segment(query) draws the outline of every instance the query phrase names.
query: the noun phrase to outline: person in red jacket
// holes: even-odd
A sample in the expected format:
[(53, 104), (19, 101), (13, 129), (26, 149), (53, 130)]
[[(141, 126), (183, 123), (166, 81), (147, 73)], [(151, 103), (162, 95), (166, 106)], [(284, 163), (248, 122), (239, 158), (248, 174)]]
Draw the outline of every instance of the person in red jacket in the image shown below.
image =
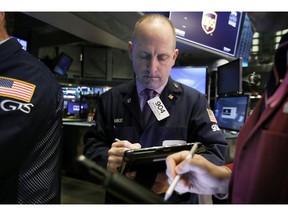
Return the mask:
[(219, 194), (223, 195), (228, 194), (228, 202), (236, 204), (273, 204), (288, 203), (288, 172), (286, 166), (288, 162), (288, 102), (288, 62), (287, 58), (288, 46), (288, 32), (282, 37), (275, 55), (274, 63), (270, 77), (268, 81), (266, 90), (241, 130), (238, 137), (236, 151), (233, 163), (233, 167), (219, 166), (211, 163), (200, 155), (195, 155), (191, 160), (184, 160), (188, 152), (181, 152), (168, 156), (166, 161), (167, 169), (167, 173), (170, 184), (177, 174), (184, 174), (182, 179), (176, 186), (175, 190), (181, 193), (190, 192), (201, 194), (216, 194), (219, 198)]

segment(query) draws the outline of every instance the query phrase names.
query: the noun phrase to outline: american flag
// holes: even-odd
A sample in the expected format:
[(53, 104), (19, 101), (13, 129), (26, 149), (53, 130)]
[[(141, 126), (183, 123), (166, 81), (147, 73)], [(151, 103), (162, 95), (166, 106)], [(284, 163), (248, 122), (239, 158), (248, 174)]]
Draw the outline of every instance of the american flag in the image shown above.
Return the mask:
[(19, 80), (0, 76), (0, 96), (9, 97), (7, 98), (12, 98), (27, 102), (31, 102), (30, 101), (34, 93), (35, 87), (33, 84)]

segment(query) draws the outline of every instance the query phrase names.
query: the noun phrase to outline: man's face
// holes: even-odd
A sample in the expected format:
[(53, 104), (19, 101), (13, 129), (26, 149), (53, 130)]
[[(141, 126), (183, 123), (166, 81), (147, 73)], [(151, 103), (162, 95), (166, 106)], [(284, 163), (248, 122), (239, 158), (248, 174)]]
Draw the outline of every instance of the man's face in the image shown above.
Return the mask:
[(129, 42), (128, 47), (133, 66), (134, 71), (138, 80), (142, 83), (145, 88), (156, 89), (163, 85), (167, 80), (169, 76), (171, 68), (174, 64), (178, 54), (178, 50), (174, 48), (174, 40), (172, 32), (170, 27), (166, 25), (161, 25), (158, 23), (148, 23), (139, 27), (136, 38), (133, 42)]

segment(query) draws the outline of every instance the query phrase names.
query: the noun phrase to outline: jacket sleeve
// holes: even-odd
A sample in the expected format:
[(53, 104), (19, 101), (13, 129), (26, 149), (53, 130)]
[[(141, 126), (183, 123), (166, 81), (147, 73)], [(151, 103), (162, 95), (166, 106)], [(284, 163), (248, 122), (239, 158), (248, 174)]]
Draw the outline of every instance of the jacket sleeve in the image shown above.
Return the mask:
[(203, 96), (198, 99), (192, 115), (190, 124), (192, 128), (190, 130), (191, 133), (189, 135), (190, 139), (196, 139), (204, 144), (207, 150), (206, 153), (202, 154), (205, 158), (214, 163), (218, 165), (223, 165), (225, 162), (226, 155), (228, 151), (228, 144), (223, 133), (219, 128), (215, 117), (213, 112), (210, 108), (205, 97)]
[(85, 156), (94, 161), (101, 166), (105, 168), (106, 168), (107, 164), (108, 155), (108, 151), (111, 147), (111, 145), (107, 144), (112, 141), (107, 140), (105, 132), (104, 121), (105, 121), (104, 117), (107, 116), (105, 112), (104, 111), (102, 99), (100, 98), (99, 102), (97, 106), (95, 118), (96, 123), (88, 129), (83, 139), (84, 146), (83, 153)]
[[(7, 173), (19, 166), (22, 161), (27, 155), (32, 148), (36, 148), (35, 144), (41, 135), (42, 136), (47, 130), (49, 122), (53, 116), (56, 108), (56, 100), (53, 94), (52, 86), (44, 82), (40, 84), (40, 82), (34, 82), (36, 87), (30, 102), (26, 102), (3, 96), (0, 97), (0, 132), (0, 164), (1, 162), (0, 171), (0, 177), (7, 175)], [(33, 79), (45, 79), (33, 76)], [(24, 71), (27, 68), (22, 67)], [(34, 83), (31, 79), (30, 83)], [(47, 91), (48, 89), (52, 92)]]

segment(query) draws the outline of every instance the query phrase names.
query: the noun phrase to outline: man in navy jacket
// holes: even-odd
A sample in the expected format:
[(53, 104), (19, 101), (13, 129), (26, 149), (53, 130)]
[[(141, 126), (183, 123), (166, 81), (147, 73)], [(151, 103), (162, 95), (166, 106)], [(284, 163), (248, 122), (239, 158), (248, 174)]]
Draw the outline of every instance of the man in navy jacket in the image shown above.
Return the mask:
[[(167, 140), (174, 141), (176, 145), (178, 140), (189, 142), (202, 142), (206, 147), (207, 151), (202, 155), (210, 161), (219, 165), (223, 164), (227, 150), (227, 143), (217, 124), (215, 117), (209, 107), (205, 96), (194, 89), (181, 84), (171, 79), (169, 75), (171, 68), (174, 64), (178, 54), (178, 49), (176, 49), (176, 38), (174, 28), (170, 20), (158, 14), (144, 15), (136, 24), (132, 39), (128, 44), (128, 48), (136, 77), (136, 79), (115, 87), (109, 91), (102, 94), (98, 106), (96, 116), (96, 125), (87, 132), (84, 138), (84, 154), (89, 158), (106, 168), (112, 173), (117, 171), (121, 164), (124, 152), (129, 149), (136, 149), (154, 146), (162, 146), (163, 142)], [(138, 170), (135, 178), (140, 175), (143, 178), (138, 178), (142, 184), (148, 187), (157, 194), (161, 194), (165, 193), (168, 187), (167, 178), (165, 172), (161, 173), (155, 173), (148, 166), (147, 170)], [(142, 119), (142, 112), (145, 101), (145, 97), (142, 93), (144, 89), (151, 89), (155, 91), (155, 97), (156, 103), (160, 105), (170, 114), (156, 117), (153, 113), (145, 126)], [(197, 195), (190, 199), (190, 195), (184, 199), (170, 200), (173, 202), (190, 202), (197, 203)], [(155, 177), (152, 182), (148, 183), (142, 180), (146, 177), (149, 182), (153, 176)]]
[(24, 50), (15, 38), (8, 37), (11, 35), (10, 29), (12, 25), (11, 19), (13, 14), (0, 12), (0, 203), (19, 204), (35, 204), (60, 203), (60, 169), (59, 158), (61, 151), (61, 130), (63, 103), (62, 91), (52, 73), (44, 64)]

